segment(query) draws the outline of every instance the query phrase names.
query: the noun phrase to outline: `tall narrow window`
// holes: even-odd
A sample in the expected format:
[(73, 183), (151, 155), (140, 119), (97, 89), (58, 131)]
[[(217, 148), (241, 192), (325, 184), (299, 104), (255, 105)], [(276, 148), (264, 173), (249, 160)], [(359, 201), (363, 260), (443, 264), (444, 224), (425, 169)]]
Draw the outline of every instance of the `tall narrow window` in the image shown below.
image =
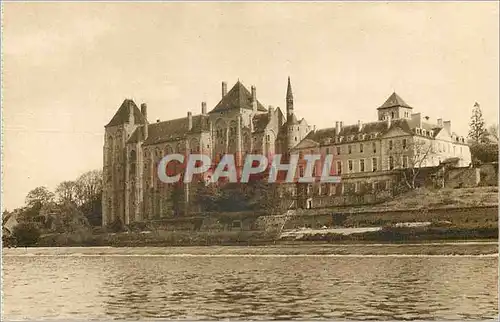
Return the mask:
[(393, 141), (391, 140), (389, 140), (389, 150), (392, 150), (393, 148)]
[(337, 173), (337, 174), (341, 175), (339, 174), (342, 174), (342, 163), (341, 161), (337, 161), (336, 165)]
[(365, 170), (365, 161), (366, 160), (362, 159), (360, 161), (360, 172), (364, 172)]
[(360, 153), (363, 153), (364, 149), (363, 144), (360, 144)]
[(376, 153), (377, 151), (377, 147), (375, 142), (374, 141), (372, 145), (373, 151), (373, 153)]
[(351, 154), (352, 152), (352, 146), (350, 145), (348, 145), (348, 154)]
[(393, 156), (389, 156), (389, 169), (392, 170), (394, 169), (394, 160)]
[(339, 155), (341, 154), (341, 147), (336, 147), (336, 154)]
[(407, 149), (407, 139), (403, 139), (402, 142), (403, 149)]
[(378, 170), (377, 158), (372, 158), (372, 171), (375, 172)]
[(403, 168), (408, 168), (408, 156), (403, 156)]
[(349, 172), (353, 172), (353, 162), (352, 160), (348, 160), (348, 168)]

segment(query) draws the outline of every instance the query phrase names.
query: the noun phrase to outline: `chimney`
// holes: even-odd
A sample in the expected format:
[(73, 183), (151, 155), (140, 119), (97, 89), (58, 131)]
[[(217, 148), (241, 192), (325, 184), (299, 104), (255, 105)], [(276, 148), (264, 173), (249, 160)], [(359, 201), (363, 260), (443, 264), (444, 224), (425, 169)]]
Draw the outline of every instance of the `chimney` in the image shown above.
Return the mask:
[(340, 123), (341, 122), (337, 121), (335, 123), (335, 129), (336, 135), (339, 135), (340, 133)]
[(411, 114), (411, 118), (412, 122), (413, 123), (415, 127), (420, 128), (422, 127), (421, 113), (413, 113), (415, 114)]
[(134, 123), (134, 110), (131, 100), (129, 103), (129, 124), (133, 125)]
[(439, 127), (443, 127), (443, 121), (440, 117), (438, 120), (437, 118), (437, 124)]
[(343, 126), (343, 121), (340, 121), (340, 130), (342, 130)]
[(358, 131), (361, 132), (363, 125), (361, 120), (358, 120)]
[(201, 105), (202, 106), (201, 113), (204, 115), (208, 114), (207, 113), (206, 102), (202, 102)]
[(257, 110), (257, 103), (256, 92), (256, 88), (257, 87), (253, 86), (251, 88), (252, 102), (252, 106), (255, 113)]
[(142, 103), (141, 106), (141, 113), (146, 120), (147, 120), (147, 105), (146, 103)]
[(192, 121), (192, 114), (189, 110), (187, 113), (188, 125), (188, 131), (191, 131), (192, 129), (193, 124)]
[(446, 129), (451, 135), (451, 121), (444, 121), (443, 124), (444, 129)]
[(158, 120), (155, 122), (159, 123), (160, 121), (160, 119), (156, 119)]
[(227, 92), (227, 84), (226, 82), (222, 82), (222, 98), (226, 96)]
[(273, 107), (271, 106), (269, 106), (268, 109), (268, 110), (269, 115), (270, 117), (273, 112)]
[(387, 128), (389, 129), (391, 126), (391, 116), (388, 115), (386, 119), (387, 121)]

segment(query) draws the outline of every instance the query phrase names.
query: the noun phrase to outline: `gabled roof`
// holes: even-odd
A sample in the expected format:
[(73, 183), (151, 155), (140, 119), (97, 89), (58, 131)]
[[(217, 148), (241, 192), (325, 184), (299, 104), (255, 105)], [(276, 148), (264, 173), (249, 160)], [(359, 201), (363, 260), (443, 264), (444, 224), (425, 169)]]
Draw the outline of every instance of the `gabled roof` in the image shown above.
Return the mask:
[(257, 114), (253, 116), (252, 120), (255, 133), (264, 131), (270, 120), (269, 118), (269, 114), (267, 113), (263, 113), (261, 114)]
[(377, 109), (381, 109), (393, 107), (402, 107), (411, 108), (409, 109), (413, 108), (407, 104), (399, 95), (394, 92), (392, 93), (390, 97), (386, 100), (384, 104)]
[[(233, 87), (221, 100), (210, 113), (231, 109), (236, 108), (243, 109), (252, 109), (252, 94), (244, 86), (239, 80)], [(267, 111), (267, 110), (257, 99), (257, 110), (260, 111)]]
[[(156, 144), (161, 142), (172, 141), (176, 141), (184, 138), (186, 134), (193, 133), (198, 133), (202, 131), (207, 131), (209, 128), (208, 119), (208, 115), (197, 115), (192, 117), (192, 130), (188, 132), (188, 119), (187, 117), (149, 124), (148, 127), (148, 137), (143, 144), (146, 145)], [(140, 139), (142, 128), (138, 127), (133, 133), (127, 142), (130, 143), (137, 143)]]
[(146, 120), (137, 106), (133, 100), (129, 99), (125, 99), (109, 123), (104, 127), (109, 127), (123, 124), (129, 122), (129, 112), (132, 107), (134, 114), (134, 120), (135, 124), (145, 124)]

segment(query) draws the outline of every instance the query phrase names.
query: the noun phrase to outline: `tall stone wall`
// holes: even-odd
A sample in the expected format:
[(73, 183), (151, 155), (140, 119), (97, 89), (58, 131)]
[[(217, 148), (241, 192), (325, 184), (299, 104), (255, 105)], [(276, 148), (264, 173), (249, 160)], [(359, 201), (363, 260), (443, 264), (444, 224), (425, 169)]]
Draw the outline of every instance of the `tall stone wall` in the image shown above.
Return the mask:
[(445, 186), (449, 188), (458, 188), (475, 187), (479, 184), (480, 180), (480, 168), (455, 168), (453, 169), (449, 169), (446, 173)]

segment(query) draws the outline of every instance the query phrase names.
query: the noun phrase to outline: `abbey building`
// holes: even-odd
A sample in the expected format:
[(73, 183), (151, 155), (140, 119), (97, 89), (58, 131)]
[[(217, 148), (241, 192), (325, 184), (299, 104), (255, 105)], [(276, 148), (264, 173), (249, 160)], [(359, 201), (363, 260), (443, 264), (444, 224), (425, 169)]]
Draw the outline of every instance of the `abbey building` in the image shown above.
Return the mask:
[[(186, 117), (172, 120), (151, 122), (148, 118), (147, 106), (144, 102), (139, 107), (130, 99), (125, 99), (105, 128), (103, 173), (104, 177), (103, 206), (103, 226), (118, 219), (127, 224), (133, 222), (173, 216), (172, 197), (172, 186), (164, 184), (158, 180), (157, 165), (166, 154), (177, 153), (200, 153), (208, 155), (216, 162), (222, 155), (230, 153), (237, 156), (237, 164), (248, 153), (268, 155), (294, 153), (334, 154), (333, 172), (342, 175), (342, 183), (319, 186), (318, 194), (325, 196), (359, 191), (366, 184), (374, 186), (383, 182), (390, 182), (398, 169), (435, 166), (446, 160), (452, 159), (460, 166), (468, 166), (471, 159), (469, 149), (463, 138), (452, 131), (451, 122), (438, 119), (435, 123), (417, 113), (394, 92), (377, 110), (377, 121), (347, 125), (337, 120), (331, 128), (317, 130), (308, 124), (304, 118), (300, 119), (295, 114), (292, 87), (289, 78), (285, 95), (286, 109), (267, 107), (258, 99), (256, 87), (252, 86), (249, 91), (239, 80), (228, 92), (226, 82), (222, 83), (221, 100), (209, 111), (206, 102), (201, 102), (200, 114), (187, 113)], [(189, 203), (190, 194), (189, 185), (184, 185), (182, 193), (185, 202)], [(322, 168), (319, 163), (315, 168), (319, 176)], [(303, 165), (299, 164), (298, 173), (303, 173)]]
[[(252, 86), (250, 92), (239, 80), (228, 92), (226, 83), (222, 82), (221, 100), (209, 111), (205, 102), (201, 103), (201, 113), (194, 115), (188, 111), (187, 117), (160, 122), (149, 122), (147, 112), (147, 106), (144, 102), (139, 109), (132, 100), (126, 99), (111, 120), (105, 127), (104, 159), (103, 226), (118, 218), (127, 224), (134, 221), (141, 221), (172, 215), (171, 198), (171, 187), (160, 182), (156, 173), (158, 163), (166, 154), (177, 153), (200, 153), (209, 155), (214, 160), (218, 160), (221, 155), (230, 153), (244, 157), (245, 153), (266, 154), (285, 153), (305, 138), (313, 130), (304, 119), (298, 119), (294, 111), (292, 87), (289, 78), (286, 93), (286, 111), (270, 106), (266, 108), (258, 99), (256, 87)], [(184, 191), (185, 198), (189, 199), (189, 191)]]

